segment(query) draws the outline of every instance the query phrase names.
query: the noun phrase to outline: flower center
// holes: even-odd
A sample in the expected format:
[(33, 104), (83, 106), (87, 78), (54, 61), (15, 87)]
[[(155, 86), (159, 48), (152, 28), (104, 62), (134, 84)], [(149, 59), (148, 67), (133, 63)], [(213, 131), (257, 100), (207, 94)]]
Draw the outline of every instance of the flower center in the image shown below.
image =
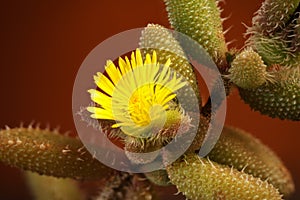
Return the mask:
[[(162, 99), (157, 99), (157, 93), (155, 89), (159, 87), (160, 88), (165, 88), (162, 86), (158, 86), (158, 84), (150, 83), (149, 84), (142, 86), (135, 90), (131, 97), (129, 101), (128, 110), (131, 118), (135, 124), (135, 125), (140, 126), (146, 126), (150, 124), (151, 122), (156, 124), (154, 125), (160, 124), (159, 120), (166, 121), (162, 119), (165, 117), (164, 116), (165, 108), (167, 108), (167, 106), (163, 105), (163, 103)], [(169, 92), (171, 94), (170, 90), (166, 88)]]

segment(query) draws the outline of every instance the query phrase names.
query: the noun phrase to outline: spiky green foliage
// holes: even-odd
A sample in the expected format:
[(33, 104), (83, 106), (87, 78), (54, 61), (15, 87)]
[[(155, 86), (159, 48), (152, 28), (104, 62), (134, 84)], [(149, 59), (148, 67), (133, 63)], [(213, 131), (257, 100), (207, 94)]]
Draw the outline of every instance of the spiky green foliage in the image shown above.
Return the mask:
[[(152, 24), (148, 24), (148, 25), (143, 31), (140, 40), (140, 46), (144, 55), (148, 54), (146, 53), (152, 54), (154, 49), (157, 53), (158, 57), (157, 58), (159, 63), (164, 64), (169, 58), (171, 61), (170, 67), (175, 70), (187, 80), (190, 85), (189, 87), (185, 87), (180, 89), (178, 93), (183, 95), (183, 99), (185, 100), (187, 105), (193, 105), (197, 104), (201, 106), (201, 99), (196, 76), (192, 67), (187, 59), (185, 54), (178, 41), (175, 39), (173, 34), (167, 29), (159, 25)], [(197, 99), (190, 95), (191, 93), (189, 90), (192, 88)]]
[[(291, 195), (294, 191), (294, 184), (291, 175), (282, 162), (274, 152), (257, 139), (246, 132), (241, 130), (225, 126), (216, 144), (208, 156), (212, 161), (232, 167), (240, 171), (243, 171), (253, 176), (267, 181), (274, 186), (279, 189), (280, 193), (287, 197)], [(191, 146), (187, 152), (193, 152), (201, 147), (203, 141), (208, 130), (208, 124), (207, 123), (197, 130), (200, 132), (198, 132)], [(201, 117), (202, 121), (206, 120)], [(195, 131), (195, 129), (190, 130)]]
[(290, 46), (291, 41), (287, 41), (283, 38), (279, 36), (270, 38), (265, 36), (260, 35), (262, 34), (257, 34), (251, 38), (252, 47), (257, 51), (267, 65), (270, 66), (276, 64), (283, 66), (290, 67), (298, 67), (300, 62), (300, 52), (295, 52), (294, 47)]
[[(270, 149), (253, 136), (246, 132), (241, 130), (225, 126), (215, 146), (208, 155), (208, 156), (212, 161), (232, 167), (240, 171), (243, 171), (253, 176), (267, 181), (274, 186), (279, 189), (280, 193), (287, 197), (291, 195), (294, 191), (294, 184), (291, 175), (277, 155)], [(186, 153), (194, 152), (200, 149), (201, 146), (208, 131), (209, 119), (201, 116), (200, 121), (200, 126), (198, 129), (195, 127), (191, 127), (190, 131), (198, 131), (191, 145)]]
[(289, 24), (283, 29), (282, 33), (278, 34), (286, 43), (291, 51), (291, 52), (295, 53), (299, 51), (300, 49), (300, 32), (299, 28), (300, 24), (300, 3), (297, 11), (291, 19)]
[(0, 161), (11, 166), (18, 167), (25, 170), (29, 170), (44, 175), (59, 177), (66, 177), (78, 179), (100, 179), (109, 175), (113, 172), (113, 170), (105, 166), (92, 156), (85, 148), (81, 142), (77, 139), (61, 135), (56, 131), (43, 130), (39, 128), (17, 128), (13, 129), (0, 130)]
[(35, 200), (71, 200), (69, 199), (76, 200), (84, 200), (85, 198), (80, 189), (78, 183), (71, 179), (67, 179), (57, 178), (46, 176), (42, 176), (38, 174), (30, 172), (26, 172), (25, 175), (28, 185), (29, 186), (33, 196)]
[(249, 40), (251, 45), (262, 57), (265, 62), (268, 66), (276, 64), (286, 67), (298, 67), (300, 62), (299, 43), (299, 33), (297, 33), (298, 25), (297, 26), (299, 15), (299, 0), (292, 0), (288, 1), (282, 0), (266, 0), (258, 11), (256, 15), (253, 19), (252, 27), (248, 28), (248, 33), (252, 34)]
[(258, 11), (257, 14), (253, 19), (253, 25), (247, 30), (251, 35), (248, 41), (248, 45), (252, 47), (262, 58), (264, 62), (268, 67), (267, 70), (271, 72), (274, 76), (274, 84), (261, 85), (255, 89), (253, 88), (239, 87), (241, 98), (253, 109), (262, 112), (260, 113), (276, 118), (285, 119), (298, 121), (300, 117), (299, 115), (300, 111), (299, 101), (300, 59), (299, 21), (300, 1), (296, 0), (285, 1), (281, 0), (266, 0)]
[(272, 75), (267, 72), (267, 67), (262, 60), (260, 55), (259, 55), (250, 48), (243, 51), (238, 55), (236, 57), (231, 64), (231, 68), (229, 70), (229, 76), (230, 80), (238, 86), (245, 89), (258, 87), (262, 85), (268, 81), (272, 80)]
[(264, 85), (255, 89), (239, 89), (241, 96), (245, 103), (249, 104), (252, 109), (274, 118), (286, 119), (296, 121), (300, 121), (300, 78), (292, 80), (274, 84)]
[(168, 12), (169, 20), (172, 26), (177, 31), (185, 34), (189, 36), (203, 46), (217, 64), (221, 68), (226, 65), (226, 58), (225, 53), (227, 52), (227, 48), (222, 28), (222, 22), (220, 16), (220, 11), (217, 5), (217, 1), (213, 0), (165, 0), (166, 8)]
[[(242, 97), (252, 108), (270, 116), (293, 120), (300, 120), (300, 37), (299, 0), (292, 0), (287, 2), (282, 0), (266, 0), (253, 20), (253, 26), (247, 32), (251, 34), (249, 45), (255, 50), (247, 49), (238, 54), (236, 50), (228, 53), (223, 33), (219, 9), (215, 0), (165, 0), (170, 22), (173, 27), (178, 31), (186, 34), (196, 41), (192, 44), (177, 36), (172, 35), (169, 31), (161, 26), (151, 24), (143, 31), (140, 45), (144, 53), (151, 53), (156, 50), (159, 62), (163, 64), (170, 58), (172, 62), (171, 67), (185, 77), (192, 87), (187, 87), (180, 90), (178, 94), (183, 95), (186, 105), (201, 105), (201, 99), (196, 77), (192, 67), (187, 59), (187, 55), (202, 64), (210, 63), (209, 58), (203, 62), (196, 59), (200, 57), (206, 59), (197, 47), (201, 45), (206, 49), (223, 74), (227, 75), (229, 69), (229, 76), (224, 76), (226, 92), (229, 93), (231, 84), (228, 78), (238, 86)], [(167, 120), (164, 127), (153, 137), (149, 139), (128, 137), (119, 129), (111, 129), (112, 121), (103, 121), (91, 120), (89, 116), (81, 113), (83, 120), (111, 137), (116, 137), (124, 141), (126, 155), (132, 162), (141, 164), (146, 163), (155, 164), (156, 153), (145, 157), (135, 153), (149, 153), (161, 148), (173, 139), (187, 136), (192, 132), (198, 132), (193, 140), (189, 138), (184, 141), (191, 144), (184, 156), (168, 166), (166, 171), (162, 170), (145, 173), (146, 178), (155, 184), (164, 186), (173, 183), (186, 197), (194, 200), (217, 199), (266, 199), (270, 200), (281, 199), (282, 195), (289, 197), (294, 190), (294, 185), (290, 174), (278, 157), (268, 148), (259, 141), (243, 131), (231, 128), (225, 128), (219, 140), (207, 158), (201, 158), (195, 154), (200, 148), (209, 128), (211, 109), (210, 101), (201, 109), (199, 128), (193, 119), (200, 113), (193, 113), (194, 106), (190, 106), (190, 110), (182, 111), (176, 99), (173, 103), (181, 112), (174, 113), (168, 112)], [(100, 179), (110, 175), (96, 200), (121, 199), (144, 199), (149, 200), (154, 198), (150, 191), (148, 182), (140, 183), (137, 177), (126, 173), (119, 173), (99, 163), (83, 146), (79, 140), (37, 128), (20, 128), (0, 131), (0, 161), (13, 166), (47, 175), (80, 179)], [(70, 194), (67, 198), (81, 198), (76, 187), (68, 180), (58, 179), (29, 174), (28, 179), (36, 194), (42, 194), (40, 198), (47, 197), (51, 199), (59, 198), (60, 191), (52, 192), (51, 187), (45, 188), (44, 193), (40, 190), (46, 181), (51, 185), (55, 184), (60, 185), (63, 190)], [(163, 150), (162, 159), (166, 160), (175, 153), (170, 150)], [(213, 91), (219, 91), (221, 83), (213, 85)], [(190, 95), (191, 89), (196, 95), (196, 100)], [(184, 129), (177, 133), (180, 122)], [(173, 151), (183, 150), (179, 144)], [(273, 75), (271, 80), (269, 72)], [(192, 48), (192, 53), (188, 52)]]
[(239, 129), (234, 128), (230, 127), (225, 127), (223, 130), (220, 138), (215, 146), (208, 156), (212, 161), (232, 167), (240, 171), (242, 171), (260, 179), (268, 182), (278, 189), (280, 193), (284, 195), (285, 197), (289, 197), (294, 191), (294, 184), (291, 176), (289, 172), (285, 167), (283, 163), (273, 151), (262, 143), (257, 139), (248, 133)]
[(298, 0), (268, 0), (264, 1), (261, 7), (257, 12), (256, 16), (253, 19), (253, 26), (250, 30), (250, 31), (259, 32), (263, 34), (268, 36), (270, 35), (274, 35), (275, 33), (284, 29), (289, 22), (291, 17), (292, 17), (298, 6), (300, 1)]
[(232, 168), (221, 165), (202, 158), (195, 154), (187, 154), (184, 158), (179, 160), (167, 167), (167, 169), (171, 182), (177, 186), (178, 190), (182, 192), (187, 198), (195, 200), (216, 200), (220, 199), (241, 200), (263, 199), (274, 200), (278, 200), (282, 199), (277, 189), (268, 183), (252, 176), (236, 170)]

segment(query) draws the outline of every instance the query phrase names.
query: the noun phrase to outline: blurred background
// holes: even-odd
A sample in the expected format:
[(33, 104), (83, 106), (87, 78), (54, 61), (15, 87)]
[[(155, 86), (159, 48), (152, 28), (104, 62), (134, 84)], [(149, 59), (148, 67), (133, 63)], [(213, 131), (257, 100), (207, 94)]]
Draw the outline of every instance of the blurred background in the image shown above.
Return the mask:
[[(5, 124), (11, 127), (19, 126), (21, 121), (27, 124), (33, 121), (39, 122), (43, 125), (49, 124), (53, 127), (60, 126), (62, 132), (70, 130), (75, 133), (71, 109), (73, 83), (78, 69), (86, 56), (94, 47), (110, 36), (132, 28), (143, 27), (150, 23), (156, 23), (169, 27), (163, 0), (93, 1), (73, 1), (69, 0), (59, 1), (42, 0), (44, 1), (31, 0), (29, 1), (6, 1), (1, 3), (0, 12), (0, 23), (1, 27), (0, 36), (1, 45), (0, 52), (0, 90), (1, 94), (0, 107), (0, 127), (4, 128)], [(282, 159), (293, 175), (296, 186), (296, 190), (300, 190), (300, 164), (299, 160), (300, 140), (300, 122), (283, 121), (266, 117), (254, 112), (240, 100), (236, 90), (228, 99), (227, 124), (235, 126), (251, 132), (276, 152)], [(230, 47), (242, 48), (245, 40), (243, 34), (246, 29), (243, 24), (250, 25), (253, 14), (260, 6), (262, 1), (258, 0), (247, 1), (229, 0), (222, 4), (223, 11), (222, 16), (231, 18), (224, 22), (224, 30), (232, 26), (232, 28), (226, 35), (227, 42), (232, 41)], [(0, 198), (5, 200), (22, 199), (26, 200), (31, 198), (21, 172), (17, 169), (11, 168), (0, 164)], [(300, 191), (296, 191), (293, 200), (300, 199)]]

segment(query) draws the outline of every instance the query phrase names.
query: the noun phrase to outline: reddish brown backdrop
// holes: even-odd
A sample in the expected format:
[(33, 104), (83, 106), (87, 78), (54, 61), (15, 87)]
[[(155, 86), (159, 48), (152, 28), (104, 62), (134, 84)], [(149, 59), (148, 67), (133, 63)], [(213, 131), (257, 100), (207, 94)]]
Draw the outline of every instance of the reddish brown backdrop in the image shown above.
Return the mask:
[[(0, 109), (1, 113), (0, 120), (0, 127), (7, 125), (14, 127), (19, 125), (21, 121), (28, 123), (34, 120), (43, 124), (49, 123), (53, 126), (61, 126), (62, 131), (70, 130), (75, 132), (72, 118), (71, 99), (73, 83), (78, 69), (86, 55), (103, 40), (112, 35), (128, 29), (145, 26), (149, 23), (158, 23), (169, 27), (166, 14), (162, 0), (94, 1), (51, 1), (47, 0), (41, 1), (10, 1), (2, 2), (0, 9), (1, 30), (0, 34), (1, 44), (1, 59), (0, 76), (1, 98)], [(250, 131), (278, 153), (292, 173), (298, 190), (300, 186), (299, 140), (300, 136), (299, 131), (300, 123), (283, 121), (268, 118), (250, 110), (248, 106), (244, 105), (236, 93), (229, 97), (227, 117), (227, 123)], [(224, 23), (224, 28), (233, 27), (226, 36), (228, 41), (236, 41), (229, 46), (241, 48), (244, 42), (243, 33), (245, 29), (242, 22), (250, 26), (252, 14), (259, 8), (260, 0), (245, 1), (235, 0), (228, 0), (226, 4), (221, 6), (224, 8), (223, 17), (231, 15), (230, 19)], [(30, 198), (20, 172), (0, 164), (0, 199), (30, 199)], [(297, 192), (293, 199), (300, 199), (300, 192)]]

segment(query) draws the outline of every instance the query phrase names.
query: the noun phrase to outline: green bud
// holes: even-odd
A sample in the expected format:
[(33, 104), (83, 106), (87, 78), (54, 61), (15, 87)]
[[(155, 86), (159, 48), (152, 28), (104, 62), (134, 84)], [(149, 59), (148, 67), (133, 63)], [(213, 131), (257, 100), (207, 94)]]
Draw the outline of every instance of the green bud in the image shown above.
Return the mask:
[(236, 57), (231, 64), (231, 68), (229, 70), (229, 76), (228, 76), (233, 83), (242, 88), (248, 89), (249, 88), (255, 88), (260, 86), (267, 82), (268, 80), (272, 80), (272, 75), (270, 75), (267, 71), (267, 67), (264, 63), (260, 55), (259, 55), (250, 48), (243, 51), (238, 55)]

